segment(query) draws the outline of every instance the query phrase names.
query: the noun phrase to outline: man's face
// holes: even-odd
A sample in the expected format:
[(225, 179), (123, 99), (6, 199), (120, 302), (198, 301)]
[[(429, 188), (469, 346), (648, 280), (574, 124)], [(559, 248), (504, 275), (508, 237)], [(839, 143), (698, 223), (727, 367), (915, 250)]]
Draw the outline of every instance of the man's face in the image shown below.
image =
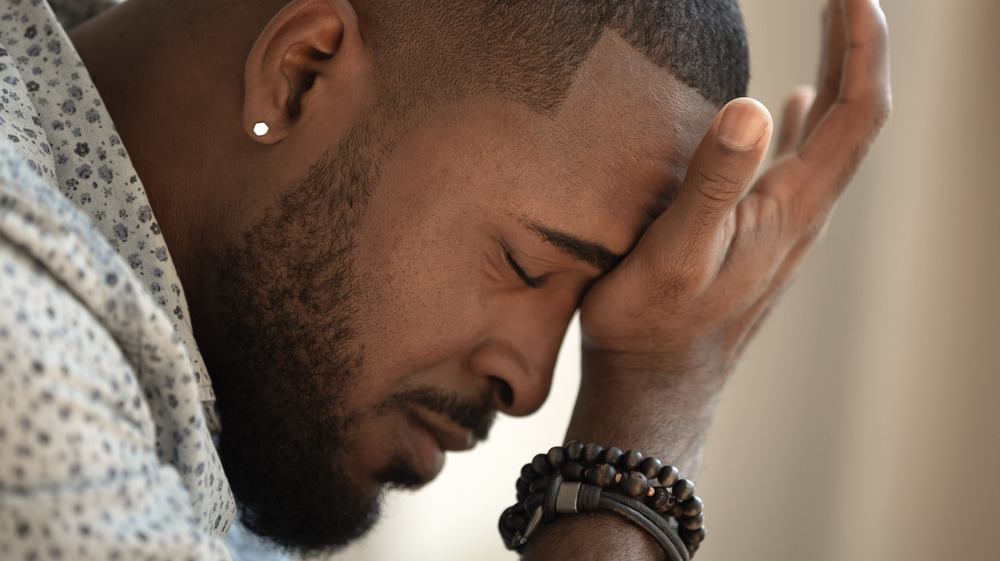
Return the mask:
[(414, 486), (432, 479), (443, 466), (443, 450), (468, 448), (485, 436), (495, 410), (514, 415), (530, 414), (545, 401), (562, 336), (585, 290), (621, 257), (668, 203), (666, 195), (680, 184), (685, 165), (716, 109), (614, 36), (600, 41), (559, 110), (544, 117), (519, 104), (492, 98), (473, 98), (437, 109), (396, 142), (384, 157), (373, 150), (363, 123), (304, 180), (289, 186), (282, 200), (223, 254), (215, 310), (226, 336), (220, 348), (205, 351), (217, 383), (224, 425), (220, 450), (238, 500), (247, 507), (249, 526), (286, 544), (313, 548), (342, 543), (364, 531), (374, 519), (378, 496), (384, 485)]

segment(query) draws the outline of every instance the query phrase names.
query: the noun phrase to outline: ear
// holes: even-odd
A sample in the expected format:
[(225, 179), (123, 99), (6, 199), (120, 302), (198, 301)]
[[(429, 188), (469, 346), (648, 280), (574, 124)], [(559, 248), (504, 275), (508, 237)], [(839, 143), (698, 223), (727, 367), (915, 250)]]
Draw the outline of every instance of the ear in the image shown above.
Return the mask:
[(317, 80), (325, 76), (334, 77), (345, 68), (341, 60), (345, 51), (358, 52), (361, 42), (356, 11), (347, 0), (293, 0), (274, 16), (258, 37), (247, 59), (245, 70), (243, 124), (244, 132), (259, 143), (269, 144), (281, 141), (301, 120), (304, 105), (317, 96)]

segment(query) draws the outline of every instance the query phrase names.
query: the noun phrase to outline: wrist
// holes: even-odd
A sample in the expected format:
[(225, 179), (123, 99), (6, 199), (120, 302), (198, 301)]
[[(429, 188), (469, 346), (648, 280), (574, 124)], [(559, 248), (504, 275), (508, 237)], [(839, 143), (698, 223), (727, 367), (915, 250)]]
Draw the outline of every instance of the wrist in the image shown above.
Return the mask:
[(661, 458), (667, 458), (690, 477), (694, 477), (699, 466), (705, 437), (726, 377), (704, 360), (696, 367), (691, 363), (681, 368), (659, 357), (584, 349), (580, 390), (565, 440), (578, 440), (584, 442), (614, 442), (626, 448), (644, 450)]
[(600, 377), (614, 376), (626, 379), (635, 378), (645, 384), (655, 383), (673, 385), (681, 384), (691, 386), (701, 385), (712, 391), (720, 391), (735, 363), (734, 353), (726, 352), (726, 346), (704, 341), (682, 345), (661, 345), (654, 350), (639, 350), (599, 344), (585, 339), (581, 347), (582, 369), (583, 376), (593, 375)]

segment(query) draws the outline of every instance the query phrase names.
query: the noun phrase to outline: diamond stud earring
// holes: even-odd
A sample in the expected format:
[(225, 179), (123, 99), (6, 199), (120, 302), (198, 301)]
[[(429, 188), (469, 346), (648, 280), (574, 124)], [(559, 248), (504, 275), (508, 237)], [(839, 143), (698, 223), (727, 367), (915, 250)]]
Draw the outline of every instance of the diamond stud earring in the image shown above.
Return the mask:
[(253, 127), (253, 132), (259, 137), (265, 136), (269, 132), (269, 127), (263, 122), (257, 122)]

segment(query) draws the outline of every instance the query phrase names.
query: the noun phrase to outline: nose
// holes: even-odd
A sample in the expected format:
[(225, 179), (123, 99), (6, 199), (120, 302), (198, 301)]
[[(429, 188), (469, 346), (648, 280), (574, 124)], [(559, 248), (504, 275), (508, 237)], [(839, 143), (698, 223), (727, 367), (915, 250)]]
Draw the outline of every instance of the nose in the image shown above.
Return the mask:
[(484, 340), (473, 349), (468, 358), (468, 366), (474, 374), (487, 377), (493, 386), (494, 405), (498, 411), (514, 416), (523, 416), (533, 413), (543, 404), (549, 393), (556, 360), (560, 346), (575, 309), (575, 302), (561, 304), (557, 301), (533, 299), (501, 306), (496, 314)]

